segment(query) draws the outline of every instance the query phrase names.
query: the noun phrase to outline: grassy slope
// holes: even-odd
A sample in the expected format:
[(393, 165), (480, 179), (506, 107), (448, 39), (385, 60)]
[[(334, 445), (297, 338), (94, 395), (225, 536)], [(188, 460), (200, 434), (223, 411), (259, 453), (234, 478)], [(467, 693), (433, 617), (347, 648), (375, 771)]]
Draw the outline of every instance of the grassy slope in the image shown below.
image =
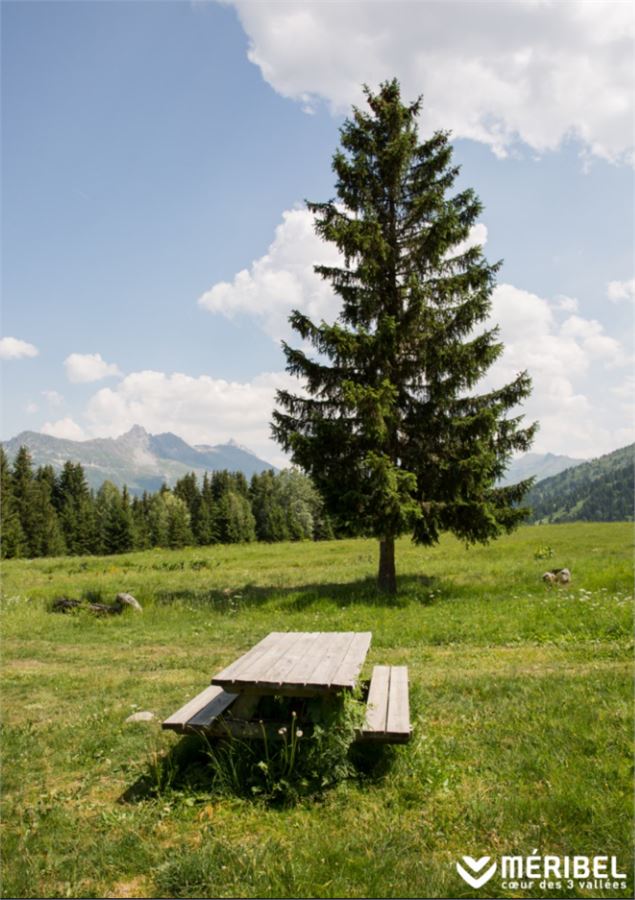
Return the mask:
[[(387, 605), (372, 587), (377, 548), (369, 541), (160, 551), (105, 558), (16, 561), (5, 564), (2, 612), (4, 753), (3, 896), (477, 896), (454, 873), (456, 858), (507, 853), (618, 854), (624, 869), (629, 859), (632, 792), (630, 769), (632, 620), (631, 527), (622, 523), (525, 528), (489, 547), (467, 549), (449, 537), (433, 550), (418, 550), (404, 540), (397, 550), (402, 589), (396, 605)], [(168, 786), (157, 796), (117, 802), (179, 739), (151, 724), (126, 725), (123, 720), (136, 707), (165, 716), (206, 684), (213, 672), (272, 630), (373, 630), (373, 644), (366, 664), (406, 663), (410, 670), (414, 740), (396, 751), (392, 767), (382, 780), (343, 784), (320, 801), (280, 811), (246, 800)], [(144, 614), (109, 620), (51, 615), (46, 602), (62, 593), (100, 592), (108, 600), (119, 590), (129, 590), (144, 604)], [(539, 579), (546, 567), (567, 565), (574, 574), (570, 589), (548, 590)], [(533, 558), (545, 542), (556, 550), (548, 563)], [(579, 896), (565, 889), (530, 896)]]

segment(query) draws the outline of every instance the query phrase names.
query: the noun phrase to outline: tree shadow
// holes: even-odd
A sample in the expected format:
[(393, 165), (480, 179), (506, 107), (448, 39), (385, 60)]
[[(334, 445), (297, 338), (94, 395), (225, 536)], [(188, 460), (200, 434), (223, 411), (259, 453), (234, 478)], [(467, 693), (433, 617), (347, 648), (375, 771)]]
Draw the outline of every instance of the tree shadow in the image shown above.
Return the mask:
[(326, 599), (341, 609), (355, 604), (385, 608), (403, 608), (414, 601), (424, 606), (430, 605), (454, 592), (455, 588), (450, 580), (426, 575), (403, 575), (398, 578), (398, 591), (396, 595), (390, 595), (378, 589), (375, 578), (371, 577), (348, 582), (325, 582), (283, 587), (273, 586), (264, 586), (249, 582), (239, 587), (222, 589), (202, 588), (193, 588), (162, 590), (155, 593), (155, 602), (159, 605), (183, 604), (198, 607), (205, 607), (229, 614), (238, 612), (242, 609), (262, 606), (274, 599), (281, 600), (291, 611), (302, 611)]

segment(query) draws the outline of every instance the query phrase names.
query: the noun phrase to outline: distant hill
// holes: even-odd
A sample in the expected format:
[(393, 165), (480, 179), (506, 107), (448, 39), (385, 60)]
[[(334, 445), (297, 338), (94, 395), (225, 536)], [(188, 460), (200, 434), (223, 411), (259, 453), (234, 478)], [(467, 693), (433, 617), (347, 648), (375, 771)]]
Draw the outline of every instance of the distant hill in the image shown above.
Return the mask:
[(527, 453), (511, 462), (504, 476), (500, 481), (501, 486), (515, 484), (527, 478), (534, 477), (539, 481), (558, 474), (563, 471), (587, 462), (587, 460), (549, 453), (544, 454), (532, 453)]
[(635, 488), (634, 468), (635, 462), (635, 443), (586, 463), (580, 464), (535, 484), (522, 503), (532, 508), (531, 522), (614, 521), (632, 520)]
[(34, 466), (51, 465), (59, 471), (67, 460), (82, 463), (89, 486), (97, 490), (106, 479), (121, 487), (125, 484), (132, 493), (158, 490), (164, 482), (171, 486), (182, 476), (193, 470), (200, 478), (205, 471), (224, 470), (239, 471), (249, 478), (254, 474), (274, 467), (234, 441), (214, 446), (204, 445), (192, 447), (175, 434), (169, 433), (151, 435), (142, 427), (137, 425), (119, 438), (102, 438), (84, 441), (65, 440), (26, 430), (2, 445), (11, 461), (21, 446), (26, 445), (31, 453)]

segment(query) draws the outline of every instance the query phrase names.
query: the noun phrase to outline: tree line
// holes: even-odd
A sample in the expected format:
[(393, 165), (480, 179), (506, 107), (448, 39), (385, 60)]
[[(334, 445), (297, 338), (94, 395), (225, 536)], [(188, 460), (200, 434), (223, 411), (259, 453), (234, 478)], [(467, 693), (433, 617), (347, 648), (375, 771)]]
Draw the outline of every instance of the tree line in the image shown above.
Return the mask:
[(171, 489), (165, 484), (155, 493), (144, 492), (142, 496), (131, 496), (126, 487), (121, 490), (108, 480), (95, 492), (89, 488), (82, 465), (68, 460), (58, 474), (50, 464), (34, 468), (28, 448), (21, 447), (11, 466), (4, 450), (0, 448), (0, 491), (2, 527), (0, 538), (0, 554), (2, 558), (97, 554), (113, 554), (156, 547), (173, 548), (257, 541), (313, 540), (334, 538), (333, 527), (323, 508), (322, 500), (308, 477), (293, 469), (275, 473), (271, 469), (255, 475), (248, 481), (241, 472), (219, 471), (204, 475), (201, 484), (193, 472), (184, 476)]

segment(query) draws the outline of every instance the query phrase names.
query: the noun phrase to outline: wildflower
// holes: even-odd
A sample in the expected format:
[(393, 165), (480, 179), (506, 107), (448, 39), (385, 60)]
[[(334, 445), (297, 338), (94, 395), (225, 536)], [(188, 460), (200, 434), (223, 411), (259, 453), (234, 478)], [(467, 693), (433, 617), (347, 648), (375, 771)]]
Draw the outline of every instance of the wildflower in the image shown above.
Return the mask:
[(300, 738), (303, 736), (303, 732), (301, 729), (297, 729), (296, 734), (297, 737)]
[(282, 728), (278, 729), (278, 733), (279, 735), (283, 735), (286, 734), (287, 730), (287, 728), (285, 727), (280, 727)]

